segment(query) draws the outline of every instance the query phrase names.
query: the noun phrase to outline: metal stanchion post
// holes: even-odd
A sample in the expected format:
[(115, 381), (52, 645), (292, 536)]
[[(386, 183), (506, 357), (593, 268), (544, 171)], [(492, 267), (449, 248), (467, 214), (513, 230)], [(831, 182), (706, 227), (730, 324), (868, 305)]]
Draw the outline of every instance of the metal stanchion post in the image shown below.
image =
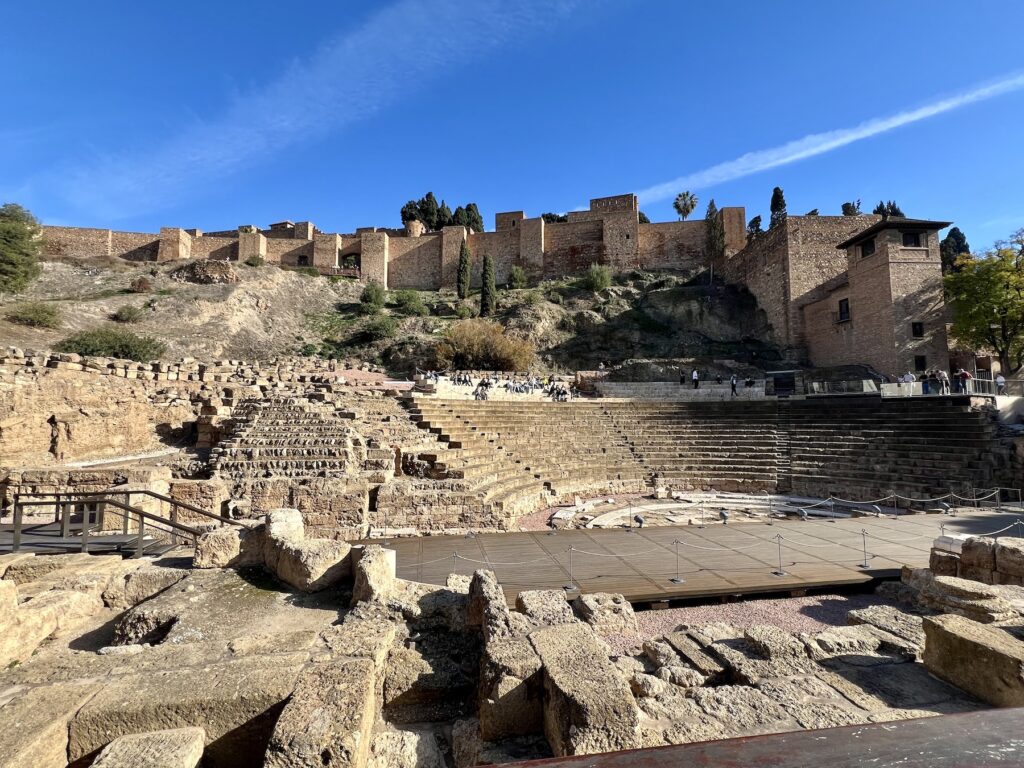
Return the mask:
[(700, 507), (700, 517), (701, 521), (699, 526), (701, 529), (705, 528), (704, 511), (704, 507), (702, 504)]
[(868, 534), (866, 529), (862, 529), (863, 557), (863, 561), (860, 567), (866, 570), (869, 566), (868, 560), (867, 545), (867, 536)]
[(576, 591), (577, 588), (574, 583), (573, 574), (573, 562), (572, 555), (574, 548), (571, 545), (568, 549), (569, 563), (568, 561), (569, 583), (562, 588), (566, 591)]
[(669, 580), (673, 583), (678, 584), (685, 583), (685, 580), (680, 577), (679, 572), (679, 558), (678, 547), (679, 541), (674, 539), (673, 543), (675, 552), (675, 577)]
[(388, 541), (387, 532), (388, 526), (387, 513), (386, 508), (383, 515), (384, 526), (383, 529), (382, 545), (387, 546), (389, 542)]
[(834, 498), (830, 495), (829, 499), (830, 509), (830, 522), (835, 522), (835, 505)]
[(784, 570), (782, 556), (782, 535), (777, 533), (776, 537), (778, 548), (778, 570), (772, 573), (779, 577), (787, 575)]
[(627, 533), (632, 533), (633, 529), (633, 522), (634, 516), (632, 510), (632, 499), (628, 499), (628, 513), (629, 517), (628, 520)]

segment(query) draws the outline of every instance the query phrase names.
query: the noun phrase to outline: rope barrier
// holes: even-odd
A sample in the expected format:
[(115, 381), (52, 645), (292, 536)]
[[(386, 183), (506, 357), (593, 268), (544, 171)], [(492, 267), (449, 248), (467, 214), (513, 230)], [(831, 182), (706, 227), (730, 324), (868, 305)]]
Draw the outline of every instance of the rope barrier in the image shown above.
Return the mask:
[(663, 552), (665, 548), (657, 547), (640, 552), (620, 554), (598, 553), (591, 552), (575, 548), (572, 548), (574, 552), (587, 555), (601, 557), (618, 557), (627, 558), (645, 555), (655, 552)]
[(972, 497), (962, 496), (955, 493), (949, 494), (954, 498), (965, 501), (970, 501), (974, 502), (981, 501), (989, 499), (998, 494), (998, 491), (994, 491), (985, 496), (976, 496)]
[(846, 546), (835, 542), (831, 542), (827, 544), (810, 544), (797, 542), (782, 535), (781, 539), (800, 547), (821, 548), (825, 548), (839, 546)]
[(868, 531), (866, 535), (884, 542), (891, 543), (900, 543), (926, 538), (934, 538), (934, 535), (920, 535), (901, 538), (893, 540), (880, 537), (875, 534)]
[(862, 505), (878, 504), (876, 503), (887, 501), (897, 495), (895, 494), (890, 494), (885, 497), (878, 499), (866, 501), (858, 501), (843, 499), (839, 497), (830, 496), (828, 500), (840, 502), (845, 504)]
[(769, 544), (772, 542), (766, 540), (758, 541), (747, 547), (729, 547), (725, 548), (719, 547), (703, 547), (680, 540), (679, 543), (685, 546), (695, 549), (707, 551), (745, 551), (765, 544)]
[(457, 559), (479, 564), (486, 565), (511, 566), (527, 565), (539, 562), (549, 562), (551, 558), (549, 557), (544, 557), (526, 561), (518, 562), (509, 562), (487, 561), (478, 560), (461, 555), (456, 553)]
[(950, 498), (954, 495), (951, 493), (938, 497), (932, 498), (916, 498), (898, 494), (892, 494), (898, 499), (903, 499), (915, 503), (932, 503), (942, 501)]

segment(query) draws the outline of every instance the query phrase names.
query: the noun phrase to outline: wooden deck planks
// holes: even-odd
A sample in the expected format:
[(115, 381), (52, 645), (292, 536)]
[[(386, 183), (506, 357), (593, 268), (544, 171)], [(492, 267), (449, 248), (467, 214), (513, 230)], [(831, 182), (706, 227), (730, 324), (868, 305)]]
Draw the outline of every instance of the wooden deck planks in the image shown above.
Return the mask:
[[(572, 546), (572, 582), (583, 592), (618, 592), (634, 602), (777, 591), (857, 584), (876, 578), (895, 576), (903, 564), (919, 567), (927, 565), (931, 543), (944, 524), (947, 532), (981, 534), (1007, 526), (1021, 515), (1007, 512), (979, 511), (954, 516), (916, 515), (893, 518), (867, 518), (716, 525), (625, 529), (481, 534), (474, 537), (438, 536), (390, 540), (390, 546), (398, 552), (398, 576), (443, 585), (449, 572), (468, 574), (483, 567), (494, 571), (510, 599), (525, 589), (560, 589), (569, 584), (569, 550)], [(863, 568), (864, 531), (868, 531), (868, 568)], [(779, 563), (778, 536), (782, 536), (783, 575), (777, 574)], [(674, 584), (677, 547), (682, 584)]]

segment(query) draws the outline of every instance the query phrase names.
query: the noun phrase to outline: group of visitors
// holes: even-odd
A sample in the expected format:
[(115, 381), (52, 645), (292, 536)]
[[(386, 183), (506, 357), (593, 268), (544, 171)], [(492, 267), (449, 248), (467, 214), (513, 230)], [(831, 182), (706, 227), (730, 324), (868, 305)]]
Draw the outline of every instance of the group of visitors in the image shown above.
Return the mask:
[[(692, 389), (699, 389), (702, 378), (700, 371), (695, 367), (688, 377), (684, 370), (680, 370), (679, 385), (685, 385), (688, 378), (692, 383)], [(737, 390), (740, 379), (734, 372), (729, 377), (730, 390), (731, 396), (735, 397), (739, 395)], [(744, 381), (744, 386), (749, 389), (755, 385), (755, 380), (748, 376)], [(719, 373), (715, 373), (714, 380), (717, 385), (723, 385), (723, 376)]]
[[(945, 369), (929, 369), (918, 376), (910, 371), (896, 378), (896, 382), (903, 395), (908, 397), (915, 394), (915, 384), (920, 382), (922, 395), (951, 395), (951, 390), (957, 394), (973, 394), (975, 388), (974, 381), (975, 377), (968, 371), (961, 367), (951, 376)], [(994, 377), (995, 394), (1001, 396), (1006, 394), (1007, 388), (1006, 378), (1000, 373)]]

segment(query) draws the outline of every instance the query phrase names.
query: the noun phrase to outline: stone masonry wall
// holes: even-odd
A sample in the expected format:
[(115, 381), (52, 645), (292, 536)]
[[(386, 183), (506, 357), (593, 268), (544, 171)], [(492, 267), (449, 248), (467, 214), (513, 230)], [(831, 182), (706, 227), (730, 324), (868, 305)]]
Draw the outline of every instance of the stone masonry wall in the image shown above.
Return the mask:
[(705, 264), (704, 251), (706, 228), (703, 220), (639, 224), (639, 266), (648, 269), (695, 269)]
[(393, 289), (435, 290), (440, 289), (442, 237), (439, 233), (417, 237), (393, 237), (389, 239), (388, 288)]

